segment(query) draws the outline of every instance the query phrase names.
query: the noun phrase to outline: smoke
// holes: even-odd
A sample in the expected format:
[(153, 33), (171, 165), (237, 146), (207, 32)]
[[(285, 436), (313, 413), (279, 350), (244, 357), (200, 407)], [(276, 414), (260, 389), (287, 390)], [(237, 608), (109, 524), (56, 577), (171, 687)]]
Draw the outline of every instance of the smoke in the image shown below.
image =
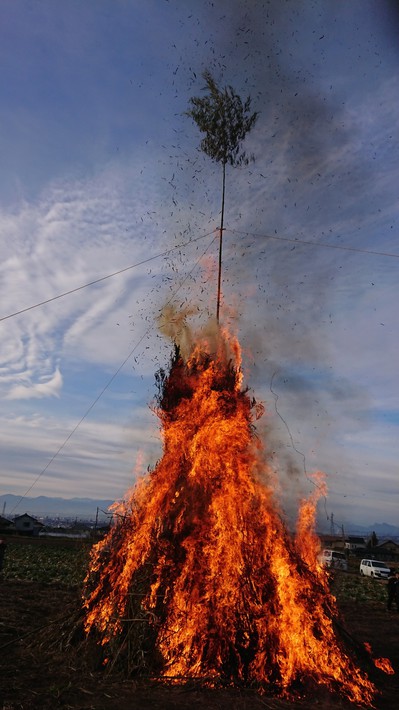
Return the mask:
[[(375, 194), (373, 157), (361, 147), (374, 140), (372, 122), (365, 122), (371, 100), (384, 105), (377, 94), (384, 77), (375, 60), (391, 21), (390, 42), (397, 22), (397, 3), (387, 3), (385, 10), (366, 2), (362, 23), (357, 16), (362, 3), (345, 4), (338, 11), (334, 3), (325, 3), (316, 9), (304, 0), (292, 3), (275, 0), (224, 0), (204, 3), (198, 22), (209, 28), (188, 96), (198, 94), (202, 88), (201, 71), (208, 67), (220, 85), (231, 84), (243, 97), (251, 95), (252, 109), (260, 112), (258, 123), (245, 142), (245, 148), (256, 157), (255, 163), (244, 170), (227, 171), (222, 305), (237, 303), (242, 316), (239, 325), (240, 342), (243, 347), (245, 377), (257, 397), (267, 402), (267, 416), (256, 425), (278, 467), (280, 484), (288, 497), (297, 498), (308, 484), (308, 469), (331, 465), (331, 455), (318, 456), (317, 451), (335, 449), (334, 470), (345, 469), (346, 459), (342, 440), (365, 427), (369, 403), (363, 382), (358, 380), (355, 367), (336, 366), (337, 336), (341, 352), (346, 353), (347, 342), (342, 336), (343, 311), (360, 301), (368, 280), (360, 275), (358, 261), (348, 253), (316, 248), (316, 243), (367, 247), (367, 223), (373, 216), (370, 195)], [(201, 163), (203, 184), (195, 183), (196, 192), (203, 189), (207, 211), (218, 212), (219, 185)], [(177, 324), (177, 338), (192, 352), (193, 334), (185, 322)], [(315, 247), (262, 238), (267, 234), (314, 242)], [(389, 199), (381, 188), (380, 208)], [(225, 309), (220, 320), (225, 323)]]
[(224, 363), (231, 361), (240, 366), (241, 360), (234, 340), (227, 340), (223, 335), (226, 329), (220, 327), (215, 318), (211, 317), (204, 323), (199, 322), (196, 328), (191, 326), (187, 323), (187, 318), (199, 316), (199, 307), (177, 308), (171, 304), (167, 304), (162, 309), (157, 321), (158, 327), (161, 334), (170, 339), (178, 348), (185, 362), (193, 355), (194, 351), (198, 349), (210, 355), (216, 355)]
[(193, 307), (178, 310), (173, 305), (169, 304), (163, 307), (157, 321), (158, 327), (161, 334), (170, 339), (179, 347), (181, 354), (185, 361), (189, 358), (193, 350), (194, 344), (194, 338), (192, 330), (186, 322), (186, 318), (197, 313), (197, 309)]

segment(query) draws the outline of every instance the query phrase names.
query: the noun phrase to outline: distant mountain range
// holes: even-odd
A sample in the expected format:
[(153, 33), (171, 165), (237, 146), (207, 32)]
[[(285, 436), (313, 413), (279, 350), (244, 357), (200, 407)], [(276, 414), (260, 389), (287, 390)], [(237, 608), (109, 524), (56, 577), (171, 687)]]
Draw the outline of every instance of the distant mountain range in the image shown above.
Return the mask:
[(351, 534), (357, 534), (365, 536), (370, 534), (374, 531), (378, 537), (399, 537), (399, 527), (384, 522), (380, 523), (375, 522), (375, 523), (366, 527), (357, 525), (348, 526), (344, 529)]
[[(374, 532), (378, 538), (399, 538), (399, 527), (385, 522), (381, 523), (376, 522), (365, 527), (354, 523), (349, 525), (349, 523), (344, 526), (344, 535), (350, 535), (359, 536), (367, 538)], [(330, 533), (330, 529), (327, 526), (318, 531), (325, 534)], [(340, 530), (336, 528), (335, 533), (338, 537), (340, 534)]]
[[(109, 506), (113, 504), (113, 500), (82, 498), (73, 498), (69, 499), (43, 496), (35, 497), (24, 497), (21, 501), (21, 496), (7, 494), (0, 496), (0, 514), (11, 519), (20, 514), (27, 513), (37, 517), (68, 518), (83, 520), (95, 520), (96, 516), (100, 519), (106, 519)], [(354, 523), (345, 525), (344, 529), (345, 535), (358, 535), (367, 537), (374, 531), (378, 538), (399, 538), (399, 527), (385, 522), (381, 523), (376, 522), (367, 526), (358, 525)], [(319, 532), (330, 532), (327, 529)]]
[(21, 496), (7, 494), (5, 495), (0, 495), (0, 514), (11, 519), (18, 515), (25, 513), (38, 517), (65, 518), (77, 518), (80, 520), (95, 520), (98, 512), (98, 519), (103, 519), (107, 517), (107, 513), (109, 506), (113, 504), (113, 500), (82, 498), (73, 498), (69, 499), (43, 496), (35, 497), (24, 497), (21, 501)]

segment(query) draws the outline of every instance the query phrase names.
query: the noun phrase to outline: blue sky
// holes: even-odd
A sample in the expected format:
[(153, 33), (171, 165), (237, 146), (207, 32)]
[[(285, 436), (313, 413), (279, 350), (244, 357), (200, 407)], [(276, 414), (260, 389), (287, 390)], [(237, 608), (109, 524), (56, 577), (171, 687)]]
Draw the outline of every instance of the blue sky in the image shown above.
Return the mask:
[[(256, 2), (139, 0), (54, 1), (3, 0), (0, 7), (0, 234), (1, 244), (0, 437), (1, 493), (119, 499), (132, 484), (136, 476), (161, 455), (157, 421), (150, 407), (155, 395), (154, 372), (167, 363), (172, 345), (157, 330), (156, 319), (165, 302), (194, 311), (189, 321), (195, 328), (214, 314), (216, 242), (220, 205), (220, 169), (199, 151), (200, 134), (185, 113), (190, 96), (202, 94), (202, 72), (208, 67), (221, 85), (230, 84), (261, 113), (244, 146), (257, 157), (254, 163), (227, 172), (222, 318), (230, 322), (233, 307), (244, 352), (244, 375), (255, 396), (266, 404), (267, 414), (258, 424), (278, 474), (283, 507), (291, 515), (299, 498), (311, 490), (310, 473), (325, 470), (329, 494), (319, 513), (326, 526), (332, 512), (337, 524), (385, 522), (399, 525), (398, 470), (399, 387), (397, 373), (398, 325), (398, 203), (399, 14), (396, 3), (382, 0)], [(12, 318), (4, 317), (128, 267), (132, 269)]]

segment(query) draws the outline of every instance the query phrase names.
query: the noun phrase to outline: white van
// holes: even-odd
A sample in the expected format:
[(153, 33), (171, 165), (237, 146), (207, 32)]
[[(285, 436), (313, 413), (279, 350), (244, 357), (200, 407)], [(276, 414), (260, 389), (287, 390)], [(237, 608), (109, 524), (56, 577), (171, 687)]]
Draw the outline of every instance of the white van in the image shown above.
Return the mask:
[(331, 567), (337, 569), (341, 569), (347, 571), (348, 565), (346, 555), (342, 552), (330, 549), (324, 549), (319, 556), (319, 560), (321, 564), (325, 567)]
[(390, 569), (389, 569), (384, 562), (375, 560), (366, 559), (362, 559), (360, 565), (360, 574), (363, 576), (368, 576), (381, 579), (387, 579), (390, 573)]

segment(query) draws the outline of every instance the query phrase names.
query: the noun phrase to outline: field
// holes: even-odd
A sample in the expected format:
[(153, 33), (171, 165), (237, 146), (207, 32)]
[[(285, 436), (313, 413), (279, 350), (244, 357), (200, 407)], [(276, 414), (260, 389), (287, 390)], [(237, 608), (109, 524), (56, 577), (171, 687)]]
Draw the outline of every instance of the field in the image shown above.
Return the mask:
[[(82, 654), (82, 646), (73, 642), (71, 631), (74, 627), (73, 620), (79, 615), (81, 586), (88, 560), (89, 545), (80, 541), (14, 538), (9, 540), (0, 588), (0, 710), (48, 710), (55, 708), (109, 710), (117, 706), (119, 710), (196, 710), (214, 710), (227, 707), (231, 710), (257, 710), (263, 708), (281, 710), (295, 707), (299, 710), (336, 708), (347, 709), (354, 706), (322, 690), (309, 698), (292, 702), (259, 694), (249, 689), (201, 689), (193, 684), (167, 687), (145, 679), (129, 680), (106, 673), (99, 665), (97, 648), (87, 647)], [(399, 629), (399, 615), (396, 611), (386, 612), (386, 592), (384, 583), (359, 577), (355, 562), (348, 573), (337, 573), (331, 583), (341, 614), (340, 626), (346, 642), (353, 648), (362, 647), (365, 642), (370, 644), (375, 657), (389, 657), (396, 675), (387, 675), (378, 669), (372, 670), (372, 679), (380, 692), (375, 701), (375, 708), (396, 708), (399, 695), (399, 647), (397, 641)]]

